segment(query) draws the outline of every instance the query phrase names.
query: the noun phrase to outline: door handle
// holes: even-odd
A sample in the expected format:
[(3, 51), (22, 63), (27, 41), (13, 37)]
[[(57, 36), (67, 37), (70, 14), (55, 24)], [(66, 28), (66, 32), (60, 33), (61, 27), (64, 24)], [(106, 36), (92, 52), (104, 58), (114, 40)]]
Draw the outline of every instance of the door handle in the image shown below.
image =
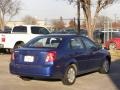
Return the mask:
[(69, 54), (69, 56), (74, 56), (74, 54)]
[(78, 54), (80, 52), (75, 52), (75, 54)]

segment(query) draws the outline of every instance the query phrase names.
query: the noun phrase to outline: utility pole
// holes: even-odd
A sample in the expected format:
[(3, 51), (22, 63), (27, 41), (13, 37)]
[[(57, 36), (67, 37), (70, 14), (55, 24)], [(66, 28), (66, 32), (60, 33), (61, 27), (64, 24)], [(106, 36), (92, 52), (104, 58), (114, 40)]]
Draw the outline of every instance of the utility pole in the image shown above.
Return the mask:
[(114, 29), (118, 30), (117, 29), (117, 18), (116, 14), (114, 15), (115, 19), (115, 25)]
[(80, 34), (80, 0), (77, 0), (77, 22), (78, 26), (77, 24), (78, 34)]
[(74, 20), (74, 29), (77, 30), (76, 27), (76, 21), (75, 16), (73, 20)]

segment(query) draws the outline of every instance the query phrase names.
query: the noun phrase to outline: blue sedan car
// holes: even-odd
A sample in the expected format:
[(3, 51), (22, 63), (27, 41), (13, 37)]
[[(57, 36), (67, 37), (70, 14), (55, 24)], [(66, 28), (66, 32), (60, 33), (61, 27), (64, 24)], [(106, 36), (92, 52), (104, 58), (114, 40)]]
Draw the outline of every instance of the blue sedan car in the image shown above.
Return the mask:
[(21, 48), (14, 50), (14, 51), (11, 56), (10, 68), (10, 72), (13, 74), (20, 76), (20, 78), (24, 79), (29, 78), (44, 78), (61, 79), (64, 85), (71, 85), (75, 82), (76, 78), (76, 76), (82, 74), (95, 71), (99, 71), (101, 73), (108, 73), (110, 69), (111, 58), (110, 53), (106, 50), (101, 48), (88, 38), (83, 36), (75, 35), (48, 35), (44, 36), (39, 36), (35, 38), (30, 41), (25, 45)]

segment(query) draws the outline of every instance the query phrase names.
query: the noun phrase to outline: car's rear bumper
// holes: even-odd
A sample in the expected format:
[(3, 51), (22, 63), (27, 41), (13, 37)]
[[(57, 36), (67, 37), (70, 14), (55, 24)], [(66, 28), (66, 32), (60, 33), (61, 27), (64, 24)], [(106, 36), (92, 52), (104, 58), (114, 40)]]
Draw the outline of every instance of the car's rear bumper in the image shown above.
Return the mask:
[(55, 69), (53, 71), (53, 67), (51, 66), (41, 66), (35, 65), (37, 66), (29, 65), (22, 65), (11, 63), (10, 64), (10, 73), (20, 76), (36, 77), (45, 78), (50, 78), (61, 79), (62, 77), (61, 73)]

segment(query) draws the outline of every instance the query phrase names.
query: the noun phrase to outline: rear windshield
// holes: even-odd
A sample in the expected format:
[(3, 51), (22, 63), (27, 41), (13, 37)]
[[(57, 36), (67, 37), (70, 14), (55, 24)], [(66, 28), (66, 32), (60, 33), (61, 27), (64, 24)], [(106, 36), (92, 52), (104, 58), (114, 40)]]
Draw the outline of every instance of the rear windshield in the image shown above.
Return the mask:
[(49, 32), (46, 28), (42, 27), (31, 27), (31, 30), (32, 34), (49, 34)]
[(25, 26), (17, 26), (15, 27), (14, 27), (12, 32), (15, 33), (27, 33), (27, 27)]
[(27, 44), (26, 43), (25, 47), (32, 48), (57, 48), (59, 45), (62, 39), (63, 38), (57, 37), (42, 37), (40, 38), (34, 39)]

